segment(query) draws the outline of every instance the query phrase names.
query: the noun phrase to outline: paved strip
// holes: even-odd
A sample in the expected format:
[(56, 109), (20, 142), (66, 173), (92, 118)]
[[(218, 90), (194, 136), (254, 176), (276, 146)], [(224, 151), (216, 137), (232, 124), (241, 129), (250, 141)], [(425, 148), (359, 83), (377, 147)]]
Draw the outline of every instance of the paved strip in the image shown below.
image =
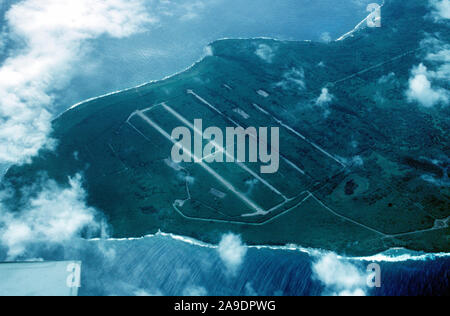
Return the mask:
[[(254, 202), (249, 199), (242, 193), (237, 190), (233, 185), (223, 178), (212, 169), (203, 162), (199, 162), (199, 165), (203, 168), (220, 182), (228, 189), (244, 202), (258, 212), (263, 212), (265, 211)], [(182, 149), (192, 158), (195, 156), (188, 150), (184, 148), (178, 143), (164, 130), (157, 124), (145, 115), (140, 111), (136, 111), (136, 114), (139, 116), (151, 126), (155, 129), (167, 139), (175, 145), (180, 147)]]
[[(197, 94), (192, 90), (188, 89), (190, 90), (187, 90), (187, 93), (192, 95), (200, 101), (206, 105), (214, 111), (231, 122), (238, 127), (242, 127), (241, 125), (228, 116), (224, 114), (214, 106), (203, 98)], [(300, 167), (296, 166), (294, 169), (298, 171), (303, 175), (307, 174)], [(291, 165), (295, 165), (294, 163), (290, 161), (280, 153), (280, 156)], [(269, 113), (265, 112), (265, 114), (270, 115)], [(254, 106), (258, 106), (255, 103)], [(258, 109), (262, 110), (261, 108)], [(271, 149), (273, 150), (272, 146)]]
[(340, 218), (350, 222), (364, 228), (369, 230), (373, 232), (381, 235), (384, 237), (390, 237), (390, 235), (388, 235), (372, 228), (367, 226), (352, 219), (348, 217), (342, 215), (332, 210), (332, 209), (325, 205), (325, 204), (312, 194), (311, 195), (319, 204), (325, 208), (331, 213), (336, 216)]
[(217, 223), (222, 223), (238, 225), (245, 226), (262, 226), (272, 222), (280, 217), (285, 215), (290, 212), (296, 209), (309, 199), (312, 195), (310, 192), (303, 200), (291, 208), (265, 221), (260, 223), (241, 222), (237, 221), (219, 220), (214, 219), (210, 219), (191, 217), (184, 214), (179, 210), (177, 206), (177, 202), (174, 203), (173, 206), (179, 215), (186, 219), (191, 220), (212, 223), (210, 222)]
[[(288, 200), (282, 193), (261, 177), (253, 171), (247, 167), (244, 163), (240, 162), (236, 162), (238, 166), (250, 174), (255, 178), (262, 183), (272, 191), (281, 196), (283, 199)], [(196, 134), (202, 135), (202, 131), (200, 131), (191, 123), (168, 105), (164, 103), (162, 106), (171, 114), (181, 122), (193, 130)], [(221, 151), (229, 158), (234, 160), (235, 158), (228, 153), (225, 148), (216, 143), (217, 142), (212, 141), (212, 144)]]
[(281, 126), (287, 129), (293, 133), (297, 136), (311, 145), (322, 153), (336, 162), (345, 168), (346, 166), (341, 161), (331, 154), (326, 151), (322, 148), (313, 142), (308, 139), (298, 131), (286, 124), (282, 121), (265, 110), (258, 105), (257, 104), (253, 104), (254, 107), (263, 113), (269, 116), (274, 120)]

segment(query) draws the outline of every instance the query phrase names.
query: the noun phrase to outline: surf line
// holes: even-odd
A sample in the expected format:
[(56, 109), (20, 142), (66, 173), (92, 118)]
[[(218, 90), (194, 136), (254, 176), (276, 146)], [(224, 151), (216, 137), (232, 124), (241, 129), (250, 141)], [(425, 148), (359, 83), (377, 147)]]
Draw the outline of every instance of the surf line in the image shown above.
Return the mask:
[[(359, 257), (354, 257), (338, 255), (338, 258), (344, 260), (371, 262), (389, 262), (393, 263), (397, 262), (416, 261), (423, 261), (432, 260), (440, 258), (450, 258), (450, 253), (418, 253), (402, 248), (392, 248), (388, 250), (371, 256)], [(100, 241), (113, 242), (142, 241), (142, 240), (160, 237), (166, 238), (193, 246), (203, 248), (214, 249), (218, 249), (218, 245), (215, 245), (200, 241), (190, 237), (178, 235), (170, 233), (166, 233), (159, 230), (156, 234), (151, 234), (136, 238), (107, 238), (103, 239), (99, 238), (87, 239), (88, 242), (102, 242)], [(293, 244), (288, 244), (284, 246), (258, 245), (246, 245), (245, 247), (249, 249), (255, 249), (260, 250), (264, 249), (278, 251), (286, 251), (303, 253), (312, 257), (317, 257), (331, 253), (332, 251), (316, 248), (308, 248)], [(400, 252), (398, 255), (394, 255), (388, 254), (393, 251)]]

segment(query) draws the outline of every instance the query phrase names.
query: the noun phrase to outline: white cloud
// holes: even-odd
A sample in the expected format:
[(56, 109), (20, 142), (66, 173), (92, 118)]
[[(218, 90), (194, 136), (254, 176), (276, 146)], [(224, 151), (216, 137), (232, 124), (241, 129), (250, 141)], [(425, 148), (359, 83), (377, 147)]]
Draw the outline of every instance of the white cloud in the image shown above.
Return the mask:
[(321, 92), (321, 95), (316, 99), (315, 103), (320, 106), (327, 105), (334, 99), (334, 97), (329, 91), (327, 88), (323, 88)]
[(325, 287), (324, 295), (329, 296), (366, 296), (367, 276), (354, 265), (348, 262), (346, 262), (338, 258), (336, 254), (331, 253), (322, 256), (312, 265), (313, 277), (321, 282)]
[(51, 147), (55, 144), (48, 139), (51, 129), (53, 93), (65, 87), (68, 83), (76, 63), (86, 50), (88, 41), (104, 35), (116, 38), (123, 38), (144, 30), (147, 25), (158, 22), (145, 11), (144, 0), (76, 0), (24, 0), (12, 6), (6, 14), (6, 20), (10, 38), (24, 44), (22, 48), (11, 53), (0, 67), (0, 162), (11, 163), (26, 161), (44, 147)]
[(432, 16), (437, 20), (446, 19), (450, 19), (450, 0), (430, 0), (430, 4), (433, 10)]
[(251, 283), (247, 282), (249, 283), (246, 283), (245, 288), (245, 295), (247, 296), (251, 296), (255, 297), (259, 295), (258, 294), (254, 289)]
[(322, 33), (320, 38), (321, 40), (322, 41), (326, 43), (328, 43), (332, 41), (332, 38), (329, 32), (326, 32)]
[(213, 56), (214, 54), (213, 48), (212, 47), (208, 45), (208, 46), (205, 47), (204, 52), (205, 56)]
[(188, 22), (196, 19), (201, 18), (201, 14), (206, 10), (208, 6), (211, 6), (217, 3), (217, 0), (210, 0), (206, 1), (202, 0), (180, 0), (176, 1), (164, 0), (145, 0), (147, 7), (151, 7), (152, 11), (154, 11), (157, 16), (162, 18), (169, 17), (175, 18), (183, 22)]
[(150, 292), (146, 290), (142, 289), (138, 289), (134, 292), (134, 296), (140, 297), (144, 297), (163, 296), (162, 292), (158, 290)]
[(69, 187), (65, 188), (58, 186), (56, 182), (50, 180), (41, 184), (42, 189), (36, 196), (32, 197), (32, 189), (27, 194), (27, 203), (18, 213), (7, 210), (5, 206), (0, 205), (0, 243), (8, 249), (8, 259), (13, 260), (25, 254), (28, 246), (39, 243), (57, 244), (62, 243), (80, 235), (83, 231), (87, 233), (96, 234), (100, 234), (103, 229), (103, 224), (97, 221), (99, 213), (93, 208), (89, 207), (85, 204), (86, 194), (82, 186), (82, 180), (81, 175), (77, 174), (74, 178), (69, 178)]
[(434, 79), (439, 80), (444, 80), (448, 82), (450, 79), (450, 44), (443, 41), (435, 37), (429, 36), (421, 42), (421, 46), (427, 48), (427, 54), (425, 58), (426, 61), (435, 66), (436, 66), (434, 71), (428, 71), (429, 75)]
[(364, 162), (363, 158), (359, 155), (349, 158), (339, 157), (337, 158), (345, 165), (349, 167), (360, 167), (364, 166)]
[(441, 50), (434, 52), (430, 52), (427, 56), (426, 58), (428, 61), (446, 63), (450, 63), (450, 45), (446, 44)]
[(384, 84), (394, 82), (396, 82), (396, 74), (394, 72), (390, 72), (390, 73), (379, 78), (378, 83), (380, 84)]
[[(96, 240), (97, 247), (99, 251), (108, 262), (111, 262), (115, 260), (117, 255), (116, 251), (113, 245), (107, 241), (105, 240), (98, 240), (97, 242)], [(108, 235), (106, 231), (102, 231), (104, 232), (101, 232), (101, 236), (106, 236)], [(102, 225), (102, 229), (104, 226), (106, 229), (105, 225)]]
[(352, 0), (353, 3), (358, 6), (362, 7), (366, 7), (369, 3), (373, 2), (377, 2), (378, 1), (368, 0)]
[(448, 104), (449, 98), (448, 91), (442, 88), (438, 87), (433, 87), (431, 80), (438, 77), (436, 72), (429, 71), (425, 65), (421, 63), (421, 64), (413, 68), (411, 72), (412, 76), (409, 80), (409, 87), (406, 93), (409, 102), (417, 102), (423, 106), (427, 107), (431, 107), (439, 103)]
[(247, 247), (243, 244), (240, 236), (229, 233), (224, 235), (223, 235), (218, 247), (219, 256), (229, 272), (233, 274), (237, 272), (244, 260), (245, 256), (247, 252)]
[(273, 48), (268, 45), (264, 44), (260, 44), (255, 52), (255, 54), (263, 60), (268, 63), (272, 63), (275, 56), (275, 53)]
[(181, 8), (185, 11), (183, 15), (181, 16), (181, 20), (187, 21), (195, 19), (199, 17), (199, 12), (203, 10), (205, 8), (206, 4), (202, 1), (189, 1), (181, 5)]
[(423, 106), (430, 107), (440, 104), (447, 105), (450, 100), (450, 94), (446, 86), (450, 80), (450, 44), (440, 39), (438, 34), (433, 35), (429, 34), (425, 38), (421, 43), (421, 47), (425, 50), (424, 62), (414, 67), (411, 71), (411, 76), (409, 80), (408, 90), (406, 91), (406, 95), (409, 102), (417, 102)]
[(198, 296), (196, 297), (203, 296), (207, 296), (207, 291), (204, 287), (196, 286), (190, 286), (183, 290), (182, 296)]
[(302, 91), (306, 89), (305, 76), (304, 70), (303, 68), (297, 69), (298, 68), (293, 68), (283, 74), (283, 80), (275, 84), (276, 87), (280, 87), (285, 90), (289, 90), (296, 89)]

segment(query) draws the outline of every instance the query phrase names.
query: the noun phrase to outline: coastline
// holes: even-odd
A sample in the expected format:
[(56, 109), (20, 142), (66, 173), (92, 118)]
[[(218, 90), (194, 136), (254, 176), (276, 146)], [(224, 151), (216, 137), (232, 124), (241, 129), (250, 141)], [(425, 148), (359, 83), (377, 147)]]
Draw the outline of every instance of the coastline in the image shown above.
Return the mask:
[[(392, 263), (396, 262), (417, 261), (426, 261), (450, 257), (450, 253), (430, 253), (414, 251), (403, 248), (392, 248), (382, 252), (367, 256), (346, 256), (337, 254), (337, 257), (342, 260), (373, 262), (387, 262)], [(190, 237), (177, 235), (159, 231), (155, 234), (150, 234), (142, 237), (126, 238), (97, 238), (87, 239), (88, 242), (97, 242), (101, 241), (112, 242), (118, 242), (135, 241), (158, 237), (167, 238), (187, 244), (198, 247), (213, 249), (218, 249), (218, 245), (215, 245), (200, 241)], [(258, 245), (245, 245), (249, 249), (255, 249), (259, 250), (264, 249), (278, 251), (283, 251), (298, 252), (306, 254), (312, 258), (316, 258), (333, 252), (329, 250), (308, 248), (293, 244), (289, 244), (284, 246)]]
[[(84, 104), (100, 99), (110, 96), (133, 90), (134, 89), (138, 89), (145, 86), (157, 83), (163, 82), (176, 76), (188, 71), (204, 60), (205, 57), (210, 56), (205, 52), (202, 57), (186, 68), (180, 71), (170, 75), (164, 77), (160, 79), (151, 80), (138, 85), (132, 87), (114, 91), (98, 96), (86, 99), (75, 104), (71, 106), (55, 117), (52, 121), (53, 122), (66, 113)], [(210, 46), (214, 42), (210, 42), (204, 49), (206, 51)]]
[[(54, 121), (67, 112), (74, 109), (79, 106), (102, 98), (140, 88), (152, 84), (159, 83), (172, 78), (185, 72), (188, 71), (196, 65), (204, 60), (204, 58), (211, 55), (207, 52), (213, 43), (222, 41), (231, 40), (271, 40), (277, 42), (315, 42), (311, 40), (284, 40), (272, 37), (260, 36), (255, 37), (232, 37), (234, 38), (222, 37), (210, 42), (205, 46), (203, 55), (191, 65), (173, 74), (164, 77), (160, 79), (151, 80), (135, 86), (114, 91), (104, 94), (86, 99), (74, 104), (55, 117), (52, 121)], [(344, 40), (350, 36), (359, 29), (362, 24), (367, 21), (371, 14), (370, 14), (360, 22), (351, 30), (340, 37), (333, 42), (335, 42)], [(379, 6), (383, 7), (385, 3), (385, 0), (383, 0), (383, 3)], [(212, 52), (212, 57), (214, 54)]]
[[(371, 12), (368, 16), (359, 23), (350, 31), (346, 33), (337, 39), (336, 41), (342, 41), (350, 37), (353, 37), (353, 34), (359, 30), (362, 29), (366, 28), (362, 26), (365, 24), (363, 23), (367, 22), (367, 21), (372, 14)], [(385, 4), (385, 0), (383, 0), (383, 3), (379, 6), (382, 8)]]
[[(226, 38), (228, 37), (219, 38), (207, 44), (204, 49), (204, 54), (199, 59), (189, 66), (184, 69), (179, 71), (175, 73), (164, 77), (160, 79), (151, 80), (135, 86), (114, 91), (104, 94), (86, 99), (74, 104), (56, 116), (52, 121), (53, 122), (66, 113), (84, 104), (100, 99), (110, 96), (118, 94), (143, 87), (147, 85), (159, 83), (163, 82), (176, 76), (188, 71), (203, 61), (206, 57), (210, 56), (214, 56), (214, 53), (211, 55), (205, 52), (210, 48), (212, 44), (217, 42), (231, 40), (269, 40), (282, 43), (305, 42), (315, 42), (311, 40), (283, 40), (275, 38), (262, 36), (260, 37), (244, 37)], [(367, 20), (368, 16), (362, 21), (358, 25)], [(346, 34), (355, 31), (353, 30)], [(340, 41), (338, 39), (334, 41)]]

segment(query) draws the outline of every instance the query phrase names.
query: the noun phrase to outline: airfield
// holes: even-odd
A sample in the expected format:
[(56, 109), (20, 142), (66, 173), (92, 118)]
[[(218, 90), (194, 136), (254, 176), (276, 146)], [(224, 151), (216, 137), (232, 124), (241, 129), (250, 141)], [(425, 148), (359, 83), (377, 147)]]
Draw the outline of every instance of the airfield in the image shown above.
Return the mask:
[[(255, 103), (244, 111), (237, 107), (232, 109), (226, 108), (226, 104), (234, 104), (230, 99), (222, 99), (216, 104), (223, 105), (221, 109), (209, 102), (189, 88), (184, 96), (131, 113), (126, 123), (154, 147), (155, 151), (168, 154), (175, 142), (171, 137), (171, 131), (178, 126), (184, 126), (194, 131), (193, 120), (202, 117), (204, 124), (225, 129), (230, 126), (247, 128), (249, 122), (258, 121), (259, 126), (278, 126), (281, 130), (280, 169), (274, 174), (260, 174), (258, 163), (207, 163), (203, 161), (196, 165), (185, 163), (175, 164), (169, 157), (164, 162), (167, 168), (171, 168), (178, 173), (178, 178), (186, 178), (186, 194), (173, 201), (173, 207), (180, 215), (192, 220), (223, 222), (239, 224), (256, 224), (261, 225), (281, 214), (294, 210), (299, 207), (308, 199), (313, 196), (309, 190), (314, 185), (320, 185), (327, 178), (343, 170), (345, 166), (331, 154), (310, 141), (304, 136), (269, 113)], [(310, 172), (303, 170), (305, 165), (317, 165)], [(308, 156), (304, 158), (298, 156), (297, 152), (307, 152)], [(232, 94), (232, 88), (227, 84), (222, 87)], [(323, 173), (328, 166), (327, 174)], [(286, 147), (292, 144), (292, 148)], [(222, 148), (226, 155), (226, 149)]]

